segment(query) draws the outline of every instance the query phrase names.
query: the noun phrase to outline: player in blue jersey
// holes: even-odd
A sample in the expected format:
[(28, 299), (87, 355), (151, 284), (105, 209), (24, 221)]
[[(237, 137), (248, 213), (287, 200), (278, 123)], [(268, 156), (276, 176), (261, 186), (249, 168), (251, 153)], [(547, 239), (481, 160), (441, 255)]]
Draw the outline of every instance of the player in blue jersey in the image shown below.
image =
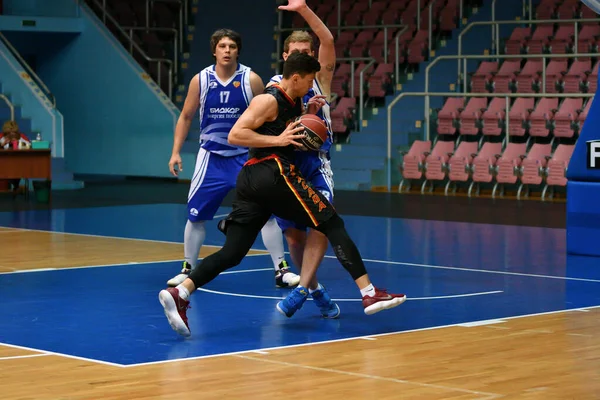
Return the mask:
[[(336, 60), (335, 49), (333, 35), (321, 20), (307, 5), (305, 0), (289, 0), (288, 5), (280, 6), (279, 9), (298, 12), (305, 20), (318, 38), (320, 43), (318, 57), (321, 69), (316, 75), (312, 89), (304, 96), (303, 101), (308, 104), (312, 102), (321, 102), (321, 108), (317, 114), (323, 119), (329, 129), (329, 138), (318, 152), (312, 151), (296, 151), (295, 164), (305, 178), (333, 204), (333, 173), (330, 166), (329, 150), (332, 144), (332, 136), (330, 110), (331, 86)], [(317, 282), (316, 271), (323, 259), (328, 246), (328, 241), (325, 235), (317, 230), (311, 229), (307, 231), (307, 227), (299, 225), (294, 222), (276, 218), (286, 238), (293, 263), (301, 269), (301, 279), (298, 287), (308, 289), (324, 317), (329, 318), (337, 318), (340, 313), (339, 306), (333, 302), (322, 285)], [(282, 59), (286, 60), (291, 53), (299, 52), (314, 55), (313, 46), (313, 39), (307, 31), (294, 31), (285, 39)], [(281, 81), (282, 75), (272, 77), (268, 85), (274, 84)]]
[[(210, 43), (215, 63), (205, 68), (191, 80), (182, 112), (176, 126), (172, 154), (169, 164), (170, 171), (176, 177), (182, 169), (182, 161), (180, 151), (189, 131), (192, 120), (199, 109), (200, 129), (200, 147), (188, 196), (188, 219), (184, 233), (184, 259), (182, 272), (167, 282), (169, 286), (176, 286), (183, 282), (196, 265), (201, 247), (205, 239), (205, 221), (212, 220), (226, 195), (235, 187), (237, 175), (248, 158), (248, 148), (228, 144), (228, 133), (248, 106), (253, 97), (263, 92), (264, 86), (262, 79), (248, 67), (237, 62), (242, 46), (240, 34), (228, 29), (219, 29), (212, 35)], [(277, 287), (292, 287), (298, 284), (300, 277), (290, 271), (285, 260), (282, 232), (275, 220), (271, 219), (262, 230), (262, 236), (265, 246), (270, 252), (275, 270), (275, 282)]]

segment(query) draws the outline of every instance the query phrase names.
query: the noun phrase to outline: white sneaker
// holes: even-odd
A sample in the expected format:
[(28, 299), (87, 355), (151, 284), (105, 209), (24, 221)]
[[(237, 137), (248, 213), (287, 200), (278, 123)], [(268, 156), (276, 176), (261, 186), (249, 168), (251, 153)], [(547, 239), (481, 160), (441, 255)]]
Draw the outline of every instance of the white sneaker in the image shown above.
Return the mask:
[(300, 280), (300, 276), (295, 274), (289, 270), (288, 264), (284, 261), (279, 265), (279, 270), (275, 274), (275, 281), (276, 287), (283, 288), (295, 287), (299, 284)]
[(181, 273), (167, 281), (167, 285), (170, 287), (175, 287), (182, 283), (188, 278), (191, 271), (191, 265), (185, 261), (183, 263), (183, 267), (181, 271)]

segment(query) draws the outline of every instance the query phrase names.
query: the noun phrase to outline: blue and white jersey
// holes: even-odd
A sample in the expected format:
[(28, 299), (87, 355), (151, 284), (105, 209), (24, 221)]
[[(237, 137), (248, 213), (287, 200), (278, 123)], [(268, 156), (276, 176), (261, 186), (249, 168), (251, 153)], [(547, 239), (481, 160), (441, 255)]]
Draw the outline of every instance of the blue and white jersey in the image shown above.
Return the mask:
[(200, 95), (199, 117), (200, 121), (200, 141), (201, 147), (210, 152), (229, 157), (247, 153), (248, 149), (244, 147), (234, 146), (228, 143), (228, 135), (231, 129), (248, 106), (253, 97), (250, 81), (251, 69), (239, 63), (235, 74), (226, 82), (221, 81), (215, 72), (215, 64), (202, 70), (199, 75)]
[[(330, 104), (326, 99), (326, 104), (324, 104), (317, 114), (325, 123), (328, 129), (328, 139), (323, 145), (320, 151), (323, 152), (328, 153), (332, 145), (333, 141), (331, 118), (330, 109)], [(323, 95), (323, 92), (316, 78), (315, 78), (312, 89), (303, 97), (303, 101), (305, 106), (309, 100), (316, 95)], [(275, 83), (279, 83), (282, 79), (282, 75), (274, 75), (270, 81)]]

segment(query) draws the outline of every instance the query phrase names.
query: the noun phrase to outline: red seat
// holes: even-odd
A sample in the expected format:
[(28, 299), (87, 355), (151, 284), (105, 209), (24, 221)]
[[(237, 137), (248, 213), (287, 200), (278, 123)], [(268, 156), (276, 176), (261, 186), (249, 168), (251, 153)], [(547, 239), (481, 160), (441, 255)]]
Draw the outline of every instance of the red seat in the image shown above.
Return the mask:
[(423, 174), (424, 165), (426, 154), (431, 151), (431, 141), (422, 141), (416, 140), (412, 145), (409, 151), (402, 153), (403, 159), (399, 167), (400, 172), (402, 176), (402, 180), (399, 187), (399, 192), (402, 192), (403, 187), (407, 184), (407, 190), (410, 190), (410, 181), (414, 179), (421, 179)]
[(548, 162), (545, 170), (546, 180), (546, 185), (542, 192), (542, 200), (545, 200), (547, 192), (550, 190), (550, 197), (552, 197), (554, 189), (553, 186), (566, 186), (567, 182), (566, 173), (574, 148), (574, 145), (559, 144), (550, 160)]

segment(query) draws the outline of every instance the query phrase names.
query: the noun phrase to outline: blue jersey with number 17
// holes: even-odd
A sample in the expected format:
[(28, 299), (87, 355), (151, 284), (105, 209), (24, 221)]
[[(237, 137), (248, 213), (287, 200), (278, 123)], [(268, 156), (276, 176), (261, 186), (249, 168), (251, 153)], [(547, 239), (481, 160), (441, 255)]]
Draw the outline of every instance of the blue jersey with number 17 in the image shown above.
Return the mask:
[(244, 154), (248, 152), (247, 148), (232, 145), (228, 143), (228, 135), (230, 130), (248, 106), (253, 97), (250, 79), (251, 69), (239, 63), (235, 74), (226, 82), (220, 80), (215, 71), (215, 65), (210, 66), (201, 71), (199, 75), (200, 87), (200, 106), (199, 110), (200, 128), (200, 139), (201, 147), (207, 151), (228, 157)]

